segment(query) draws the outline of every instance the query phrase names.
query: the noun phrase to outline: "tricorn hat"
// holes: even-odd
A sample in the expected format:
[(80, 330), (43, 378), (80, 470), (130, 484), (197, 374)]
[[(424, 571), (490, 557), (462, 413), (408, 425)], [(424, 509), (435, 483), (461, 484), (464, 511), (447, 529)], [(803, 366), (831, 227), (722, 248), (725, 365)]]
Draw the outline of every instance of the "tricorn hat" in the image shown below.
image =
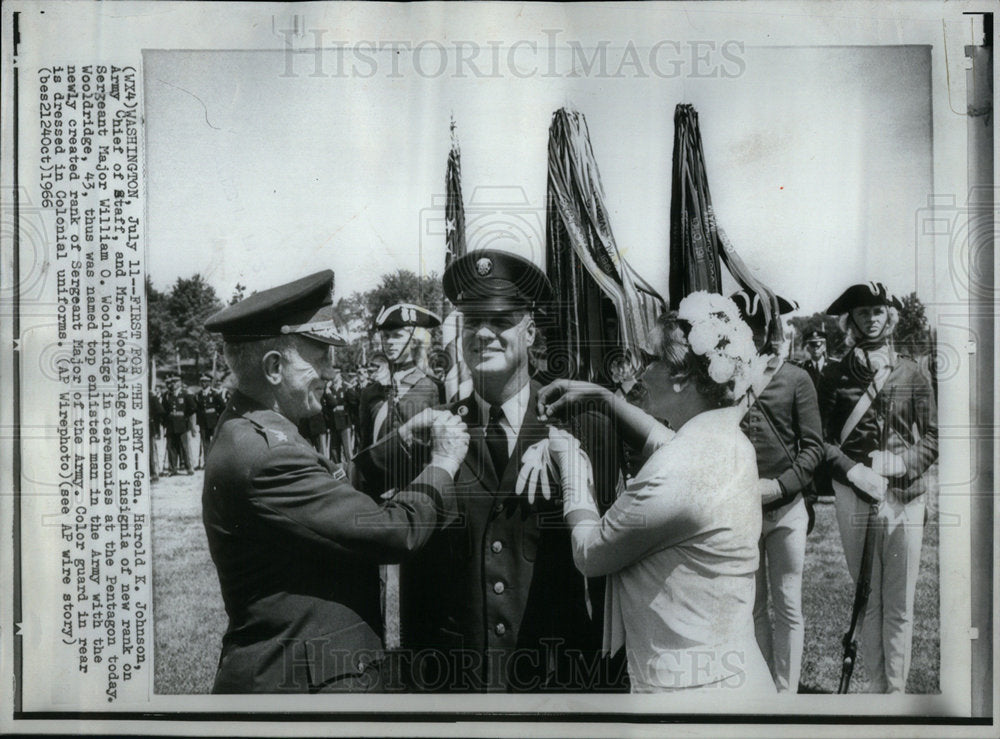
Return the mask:
[[(741, 317), (753, 330), (755, 334), (763, 333), (766, 327), (765, 320), (764, 301), (760, 295), (746, 291), (741, 290), (732, 294), (730, 298), (738, 307)], [(783, 315), (799, 309), (798, 303), (776, 295), (779, 311)]]
[(418, 305), (407, 303), (400, 303), (382, 308), (374, 322), (375, 330), (390, 330), (407, 327), (415, 327), (432, 328), (441, 324), (441, 319), (433, 312)]
[(827, 308), (826, 313), (833, 315), (841, 315), (859, 307), (876, 306), (880, 305), (890, 307), (901, 308), (901, 304), (897, 298), (889, 293), (885, 285), (881, 282), (872, 281), (851, 285)]

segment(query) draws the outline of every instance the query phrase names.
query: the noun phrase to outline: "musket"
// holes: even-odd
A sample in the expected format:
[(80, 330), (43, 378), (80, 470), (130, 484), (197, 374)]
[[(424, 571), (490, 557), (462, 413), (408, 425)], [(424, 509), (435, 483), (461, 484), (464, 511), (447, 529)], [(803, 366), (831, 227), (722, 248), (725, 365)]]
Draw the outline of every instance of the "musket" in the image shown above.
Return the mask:
[[(842, 640), (844, 651), (840, 681), (837, 693), (844, 694), (848, 692), (856, 661), (858, 646), (858, 637), (863, 625), (871, 590), (872, 567), (874, 558), (874, 543), (878, 502), (873, 502), (869, 507), (865, 526), (866, 526), (859, 574), (856, 586), (850, 625)], [(890, 391), (885, 418), (880, 430), (880, 446), (882, 451), (887, 451), (890, 431), (888, 419), (892, 418), (893, 406), (892, 391)]]

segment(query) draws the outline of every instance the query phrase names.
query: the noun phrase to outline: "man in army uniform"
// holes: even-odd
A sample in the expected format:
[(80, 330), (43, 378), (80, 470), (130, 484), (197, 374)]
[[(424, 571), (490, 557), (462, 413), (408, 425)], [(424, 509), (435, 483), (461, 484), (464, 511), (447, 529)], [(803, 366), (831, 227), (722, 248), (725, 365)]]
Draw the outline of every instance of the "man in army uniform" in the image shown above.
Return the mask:
[(168, 391), (162, 400), (163, 411), (165, 420), (168, 451), (169, 475), (178, 474), (178, 466), (182, 463), (188, 475), (194, 474), (187, 434), (197, 434), (195, 418), (196, 406), (194, 399), (184, 390), (179, 376), (173, 375), (168, 378)]
[(209, 318), (206, 328), (223, 334), (225, 355), (237, 385), (220, 420), (206, 466), (203, 496), (203, 520), (229, 618), (214, 687), (216, 693), (275, 692), (318, 692), (380, 690), (383, 684), (378, 564), (399, 561), (422, 547), (436, 526), (447, 521), (454, 510), (453, 479), (469, 444), (463, 421), (450, 413), (432, 413), (421, 431), (432, 431), (428, 464), (389, 501), (381, 504), (350, 486), (342, 469), (314, 450), (298, 432), (295, 424), (320, 410), (322, 392), (334, 371), (332, 347), (345, 344), (333, 325), (332, 301), (333, 273), (327, 270), (279, 287), (257, 293)]
[(821, 329), (814, 329), (807, 332), (804, 337), (804, 345), (808, 356), (800, 365), (809, 375), (814, 385), (818, 389), (822, 374), (828, 363), (827, 354), (827, 334)]
[(221, 413), (224, 409), (225, 403), (220, 393), (212, 384), (212, 378), (208, 375), (202, 375), (200, 379), (200, 389), (195, 396), (196, 417), (200, 433), (201, 449), (201, 459), (204, 460), (207, 455), (216, 425)]
[[(536, 316), (551, 297), (551, 287), (544, 273), (530, 261), (501, 250), (473, 251), (451, 262), (443, 277), (444, 294), (464, 313), (462, 348), (473, 378), (474, 394), (449, 407), (470, 426), (469, 450), (455, 479), (459, 518), (434, 536), (426, 549), (403, 566), (401, 594), (403, 645), (413, 658), (407, 676), (418, 691), (542, 691), (609, 690), (619, 677), (600, 656), (604, 579), (587, 580), (574, 568), (568, 530), (563, 522), (560, 499), (547, 500), (540, 495), (518, 495), (514, 490), (523, 464), (528, 464), (534, 447), (548, 438), (548, 427), (536, 417), (539, 383), (531, 378), (529, 351), (536, 339)], [(357, 455), (357, 463), (402, 478), (426, 459), (427, 448), (419, 436), (420, 413), (389, 437)], [(603, 415), (591, 414), (577, 418), (571, 427), (592, 459), (597, 491), (613, 495), (618, 471), (613, 430)]]

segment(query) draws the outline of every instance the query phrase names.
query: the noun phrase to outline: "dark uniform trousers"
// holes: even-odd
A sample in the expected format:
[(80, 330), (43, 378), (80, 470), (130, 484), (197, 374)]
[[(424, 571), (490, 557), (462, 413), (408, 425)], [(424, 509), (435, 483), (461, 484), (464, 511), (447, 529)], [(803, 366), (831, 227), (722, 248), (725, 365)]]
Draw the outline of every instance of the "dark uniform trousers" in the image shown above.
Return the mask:
[(195, 415), (195, 403), (187, 393), (182, 393), (178, 395), (168, 394), (162, 400), (166, 422), (166, 430), (169, 468), (171, 473), (176, 472), (181, 463), (188, 473), (193, 471), (186, 435), (190, 427), (190, 416)]
[(341, 469), (317, 453), (286, 418), (235, 392), (219, 423), (206, 467), (203, 495), (203, 521), (230, 623), (225, 633), (213, 693), (280, 692), (314, 692), (381, 689), (382, 636), (379, 609), (378, 564), (400, 561), (424, 545), (441, 518), (455, 515), (451, 478), (438, 467), (427, 467), (388, 503), (381, 504), (350, 486)]
[[(401, 581), (402, 643), (409, 662), (402, 664), (403, 674), (392, 677), (402, 689), (436, 692), (625, 690), (624, 661), (603, 659), (600, 654), (604, 598), (604, 578), (585, 579), (574, 567), (568, 529), (563, 521), (561, 499), (545, 501), (539, 495), (533, 503), (513, 492), (525, 449), (548, 436), (547, 427), (536, 419), (537, 383), (532, 383), (528, 406), (515, 447), (504, 470), (495, 470), (484, 438), (487, 419), (480, 416), (478, 403), (470, 399), (448, 407), (464, 419), (470, 430), (470, 448), (455, 480), (457, 516), (433, 536), (427, 547), (403, 566)], [(616, 436), (610, 423), (602, 415), (590, 414), (578, 418), (573, 429), (592, 459), (598, 492), (605, 507), (612, 502), (619, 471)], [(404, 478), (426, 458), (428, 450), (416, 442), (407, 450), (395, 434), (359, 454), (357, 460), (372, 477)]]

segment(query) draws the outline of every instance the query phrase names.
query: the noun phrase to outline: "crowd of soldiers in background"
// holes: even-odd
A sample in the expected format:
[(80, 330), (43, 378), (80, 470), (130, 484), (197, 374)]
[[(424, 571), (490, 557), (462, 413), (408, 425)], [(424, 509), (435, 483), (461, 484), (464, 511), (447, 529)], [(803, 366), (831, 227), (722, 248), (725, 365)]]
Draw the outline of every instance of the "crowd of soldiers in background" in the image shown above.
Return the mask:
[[(197, 389), (186, 387), (178, 374), (170, 373), (150, 391), (149, 410), (151, 439), (150, 470), (152, 480), (180, 474), (193, 475), (195, 470), (202, 469), (214, 432), (231, 393), (227, 383), (202, 374)], [(365, 438), (370, 445), (378, 407), (386, 402), (391, 383), (389, 363), (384, 354), (375, 354), (367, 364), (352, 371), (339, 371), (328, 384), (322, 399), (323, 412), (304, 421), (299, 431), (322, 454), (335, 462), (344, 464), (350, 473), (350, 461)], [(439, 373), (426, 366), (426, 372), (434, 382), (441, 384)]]

